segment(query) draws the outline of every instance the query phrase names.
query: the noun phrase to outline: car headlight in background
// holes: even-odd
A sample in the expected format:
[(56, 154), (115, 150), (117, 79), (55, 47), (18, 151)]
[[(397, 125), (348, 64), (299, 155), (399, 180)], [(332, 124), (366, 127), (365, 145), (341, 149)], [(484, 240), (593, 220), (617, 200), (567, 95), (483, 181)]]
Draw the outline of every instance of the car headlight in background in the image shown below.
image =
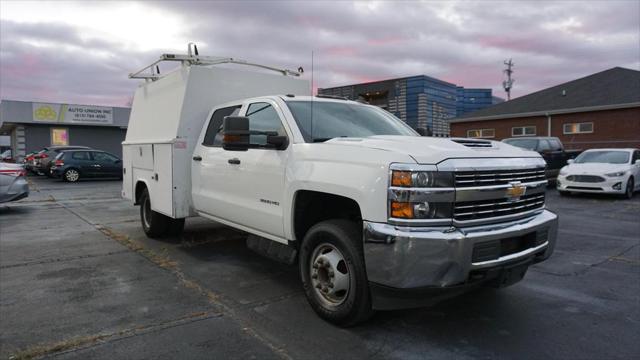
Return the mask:
[(391, 186), (400, 187), (414, 187), (418, 188), (433, 187), (453, 187), (453, 172), (425, 171), (405, 171), (393, 170), (392, 173)]
[(605, 174), (606, 176), (611, 177), (620, 177), (625, 175), (626, 173), (626, 171), (619, 171), (617, 172)]

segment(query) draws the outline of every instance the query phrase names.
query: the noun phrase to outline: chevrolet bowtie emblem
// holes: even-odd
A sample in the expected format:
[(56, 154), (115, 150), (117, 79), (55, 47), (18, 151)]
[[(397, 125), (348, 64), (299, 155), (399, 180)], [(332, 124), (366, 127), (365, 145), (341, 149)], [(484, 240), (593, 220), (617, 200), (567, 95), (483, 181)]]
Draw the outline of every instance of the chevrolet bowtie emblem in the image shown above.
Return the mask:
[(509, 200), (513, 201), (518, 199), (525, 194), (526, 190), (526, 186), (525, 186), (518, 182), (514, 182), (510, 183), (511, 187), (506, 189), (506, 196)]

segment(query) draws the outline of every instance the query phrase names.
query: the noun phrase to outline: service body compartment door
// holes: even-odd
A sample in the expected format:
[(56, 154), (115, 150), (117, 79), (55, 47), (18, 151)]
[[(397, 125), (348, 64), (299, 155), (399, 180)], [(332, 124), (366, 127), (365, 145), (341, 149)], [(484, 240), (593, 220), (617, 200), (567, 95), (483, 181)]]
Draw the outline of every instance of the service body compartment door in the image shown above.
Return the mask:
[(135, 201), (135, 191), (132, 179), (133, 174), (132, 165), (132, 159), (129, 153), (133, 146), (125, 145), (123, 147), (123, 176), (123, 185), (122, 198), (129, 199)]
[(165, 144), (153, 144), (153, 165), (154, 173), (149, 185), (151, 198), (151, 206), (154, 211), (158, 212), (174, 218), (173, 209), (173, 198), (172, 149), (173, 143), (167, 143)]
[(134, 145), (128, 145), (130, 158), (132, 163), (132, 167), (135, 168), (147, 170), (154, 170), (153, 145), (151, 144), (136, 144)]

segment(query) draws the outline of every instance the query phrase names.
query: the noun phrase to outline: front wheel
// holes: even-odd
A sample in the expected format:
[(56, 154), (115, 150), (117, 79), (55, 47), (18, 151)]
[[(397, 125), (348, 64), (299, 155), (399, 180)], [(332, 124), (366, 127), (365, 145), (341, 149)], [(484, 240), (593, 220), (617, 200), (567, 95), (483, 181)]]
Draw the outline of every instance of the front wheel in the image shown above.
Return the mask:
[(627, 182), (627, 184), (625, 194), (625, 198), (630, 199), (632, 199), (634, 194), (634, 187), (635, 189), (634, 178), (632, 177), (631, 176)]
[(305, 294), (310, 304), (319, 316), (328, 321), (341, 326), (351, 326), (363, 321), (372, 316), (371, 302), (361, 240), (361, 230), (356, 223), (345, 220), (328, 220), (315, 225), (308, 231), (303, 240), (300, 250), (299, 266)]

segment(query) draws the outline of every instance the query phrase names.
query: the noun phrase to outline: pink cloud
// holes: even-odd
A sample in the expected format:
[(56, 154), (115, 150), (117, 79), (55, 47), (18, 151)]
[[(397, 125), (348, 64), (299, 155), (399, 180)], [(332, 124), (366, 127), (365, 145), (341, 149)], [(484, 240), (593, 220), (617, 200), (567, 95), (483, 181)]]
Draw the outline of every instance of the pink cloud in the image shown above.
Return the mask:
[(377, 46), (381, 46), (397, 44), (399, 43), (406, 42), (408, 39), (402, 37), (396, 36), (387, 36), (389, 37), (385, 37), (376, 39), (368, 39), (367, 42), (368, 45)]

